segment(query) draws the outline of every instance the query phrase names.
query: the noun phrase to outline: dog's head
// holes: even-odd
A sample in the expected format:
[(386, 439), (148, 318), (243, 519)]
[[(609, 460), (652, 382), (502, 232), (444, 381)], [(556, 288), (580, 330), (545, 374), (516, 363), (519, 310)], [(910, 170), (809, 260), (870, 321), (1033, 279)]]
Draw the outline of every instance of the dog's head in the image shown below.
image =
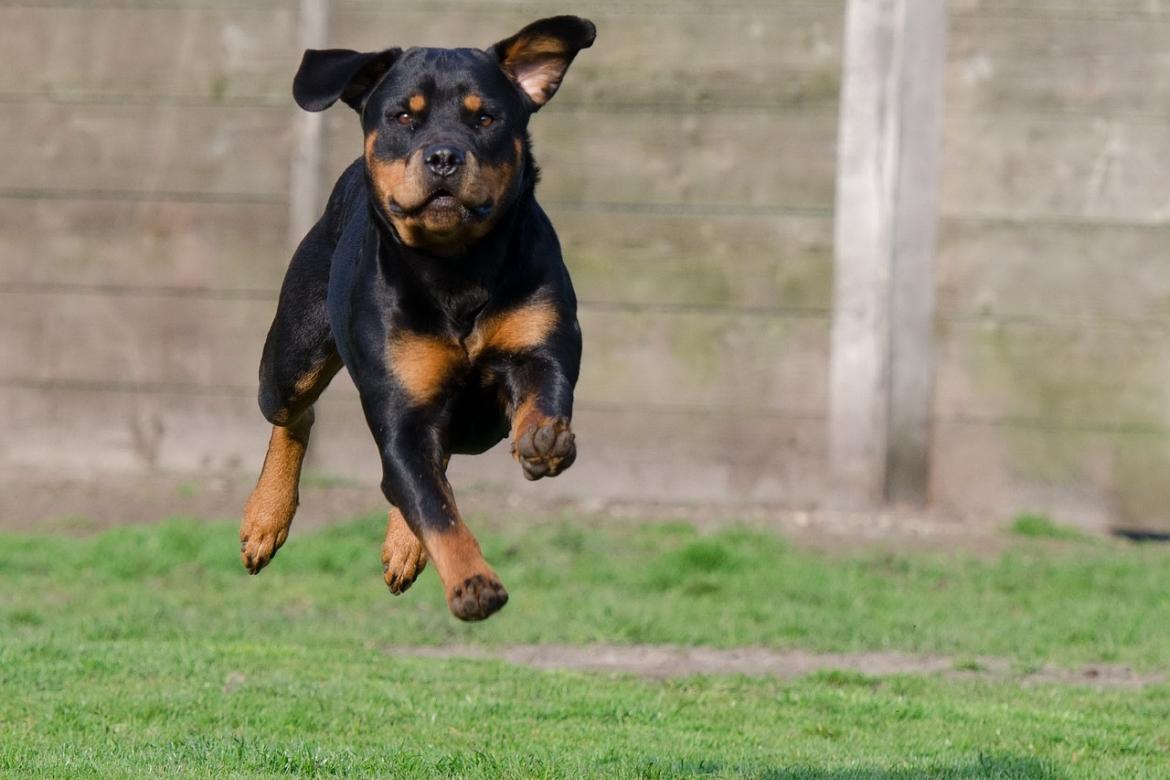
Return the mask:
[(392, 48), (379, 52), (362, 53), (346, 50), (307, 51), (294, 80), (293, 93), (298, 105), (309, 111), (322, 111), (340, 99), (359, 113), (365, 138), (365, 159), (370, 186), (378, 207), (404, 244), (439, 255), (456, 255), (487, 234), (516, 198), (528, 163), (528, 118), (554, 95), (577, 52), (592, 45), (596, 32), (593, 23), (571, 15), (540, 20), (487, 49)]

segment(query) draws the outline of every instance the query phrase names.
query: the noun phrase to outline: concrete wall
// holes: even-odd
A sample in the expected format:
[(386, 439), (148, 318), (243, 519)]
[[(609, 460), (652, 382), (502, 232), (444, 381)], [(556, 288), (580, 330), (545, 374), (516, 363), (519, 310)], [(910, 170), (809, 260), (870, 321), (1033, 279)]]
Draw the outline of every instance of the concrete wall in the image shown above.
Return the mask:
[[(267, 435), (253, 401), (257, 359), (287, 256), (288, 187), (295, 112), (288, 90), (298, 60), (296, 2), (98, 2), (0, 3), (0, 28), (7, 66), (0, 77), (6, 122), (0, 124), (0, 361), (10, 423), (0, 448), (2, 468), (86, 474), (102, 471), (256, 471)], [(587, 351), (576, 416), (583, 456), (571, 473), (538, 489), (548, 495), (673, 499), (812, 500), (822, 450), (834, 147), (841, 2), (710, 3), (684, 2), (589, 3), (600, 41), (576, 61), (559, 96), (533, 121), (534, 142), (545, 174), (539, 195), (558, 227), (578, 290)], [(333, 2), (329, 42), (359, 49), (399, 44), (488, 45), (560, 5), (547, 3), (387, 2)], [(314, 470), (377, 478), (377, 463), (348, 379), (340, 377), (324, 402), (311, 456)], [(325, 174), (329, 182), (361, 151), (357, 119), (341, 106), (325, 118)], [(503, 448), (462, 468), (462, 480), (489, 480), (527, 487)]]
[[(598, 43), (575, 62), (559, 96), (533, 120), (536, 149), (546, 176), (538, 194), (558, 227), (580, 296), (587, 349), (577, 414), (582, 456), (566, 476), (528, 488), (503, 449), (456, 466), (456, 485), (485, 481), (553, 496), (811, 504), (825, 502), (825, 443), (836, 134), (843, 0), (603, 0), (578, 7), (599, 25)], [(267, 435), (254, 403), (255, 366), (288, 254), (290, 156), (296, 116), (288, 91), (297, 62), (298, 14), (295, 0), (49, 1), (0, 4), (0, 319), (0, 389), (9, 418), (0, 443), (0, 469), (6, 476), (256, 472)], [(1170, 265), (1166, 259), (1170, 206), (1169, 1), (1125, 0), (1081, 4), (1051, 0), (952, 0), (941, 196), (938, 343), (930, 493), (935, 506), (1001, 515), (1021, 509), (1052, 510), (1082, 522), (1169, 523)], [(364, 49), (396, 44), (487, 45), (562, 4), (516, 2), (334, 0), (329, 44)], [(340, 376), (323, 404), (311, 456), (316, 471), (377, 479), (377, 461), (348, 380)], [(337, 107), (325, 118), (325, 185), (361, 150), (356, 119)]]
[(1091, 525), (1099, 522), (1170, 528), (1170, 129), (1170, 3), (1158, 0), (1073, 3), (1057, 0), (953, 0), (942, 158), (933, 496), (937, 502), (1004, 512), (1033, 507)]

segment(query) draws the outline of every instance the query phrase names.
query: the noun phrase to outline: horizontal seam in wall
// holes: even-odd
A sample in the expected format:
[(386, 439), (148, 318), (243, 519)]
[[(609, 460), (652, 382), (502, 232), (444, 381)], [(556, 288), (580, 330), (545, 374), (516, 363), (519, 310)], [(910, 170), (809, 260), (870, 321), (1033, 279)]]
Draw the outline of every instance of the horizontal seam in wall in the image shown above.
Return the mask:
[[(209, 397), (254, 399), (258, 389), (252, 386), (230, 385), (209, 386), (172, 382), (129, 382), (108, 380), (42, 379), (0, 376), (0, 388), (27, 390), (42, 392), (56, 390), (100, 394), (111, 394)], [(672, 405), (613, 403), (582, 401), (575, 404), (576, 411), (610, 414), (644, 414), (664, 416), (722, 417), (806, 420), (816, 421), (825, 419), (825, 412), (818, 410), (782, 410), (762, 408), (711, 407), (688, 405)], [(357, 406), (359, 400), (354, 396), (344, 400)]]
[(951, 10), (951, 22), (988, 20), (1066, 22), (1078, 23), (1087, 22), (1137, 22), (1157, 24), (1165, 24), (1170, 22), (1170, 17), (1159, 14), (1136, 11), (1087, 11), (1069, 8), (1037, 11), (1022, 4), (1018, 7), (986, 10)]
[(1128, 220), (1101, 216), (1097, 217), (1069, 214), (1041, 214), (1026, 216), (1013, 216), (1000, 214), (951, 212), (944, 211), (939, 217), (940, 227), (945, 229), (948, 224), (1026, 229), (1038, 227), (1055, 227), (1065, 229), (1128, 229), (1150, 231), (1170, 231), (1170, 221), (1161, 219), (1153, 220)]
[(1160, 438), (1170, 436), (1170, 430), (1162, 424), (1127, 421), (1117, 421), (1079, 420), (1073, 421), (1020, 416), (988, 416), (940, 415), (932, 418), (932, 424), (972, 427), (1002, 428), (1047, 433), (1098, 434), (1137, 436)]
[[(745, 114), (775, 115), (798, 121), (805, 119), (836, 120), (838, 100), (834, 97), (809, 101), (791, 100), (778, 104), (761, 102), (706, 99), (688, 100), (684, 99), (656, 102), (651, 100), (626, 102), (565, 100), (551, 106), (546, 115), (581, 114), (579, 113), (658, 116), (663, 114), (683, 115), (726, 112)], [(68, 92), (0, 92), (0, 104), (24, 106), (87, 105), (109, 107), (170, 107), (212, 109), (287, 109), (293, 112), (296, 107), (290, 95), (283, 94), (257, 94), (217, 97), (199, 94)], [(806, 71), (784, 71), (785, 76)]]
[(75, 189), (51, 188), (0, 187), (0, 199), (25, 200), (95, 200), (108, 201), (202, 203), (236, 205), (288, 205), (285, 196), (257, 193), (219, 193), (195, 191), (187, 192), (177, 191), (115, 189)]
[[(736, 0), (720, 2), (673, 2), (669, 0), (635, 5), (619, 0), (595, 0), (589, 7), (608, 12), (635, 14), (646, 14), (664, 10), (705, 15), (717, 15), (728, 11), (751, 10), (772, 10), (777, 18), (825, 17), (830, 15), (825, 9), (830, 4), (822, 0), (811, 0), (799, 3), (790, 1), (778, 10), (774, 0)], [(0, 7), (86, 9), (175, 10), (219, 10), (268, 11), (278, 8), (296, 9), (294, 0), (273, 0), (269, 2), (222, 0), (218, 3), (214, 0), (2, 0)], [(504, 6), (485, 4), (480, 0), (453, 2), (449, 0), (432, 0), (425, 6), (428, 11), (448, 10), (504, 17), (549, 10), (547, 4), (532, 2), (525, 5)], [(376, 13), (381, 15), (400, 9), (388, 2), (359, 2), (342, 0), (336, 3), (338, 11), (354, 13)], [(398, 3), (399, 7), (409, 5), (413, 9), (422, 9), (418, 3)], [(843, 10), (843, 2), (838, 1), (837, 6)]]
[[(546, 209), (605, 214), (624, 213), (658, 216), (730, 216), (765, 217), (788, 216), (815, 219), (832, 219), (832, 208), (825, 206), (774, 204), (756, 205), (682, 203), (668, 203), (541, 200)], [(0, 187), (0, 199), (27, 200), (93, 200), (139, 202), (178, 202), (251, 205), (287, 205), (287, 199), (282, 196), (254, 193), (225, 193), (137, 190)]]
[[(0, 295), (66, 295), (120, 298), (166, 298), (213, 301), (246, 301), (275, 302), (278, 296), (277, 288), (222, 288), (74, 283), (70, 282), (0, 282)], [(583, 299), (579, 301), (580, 308), (586, 311), (611, 312), (683, 314), (690, 313), (753, 317), (829, 320), (830, 310), (826, 307), (775, 306), (740, 306), (702, 302), (608, 301)]]

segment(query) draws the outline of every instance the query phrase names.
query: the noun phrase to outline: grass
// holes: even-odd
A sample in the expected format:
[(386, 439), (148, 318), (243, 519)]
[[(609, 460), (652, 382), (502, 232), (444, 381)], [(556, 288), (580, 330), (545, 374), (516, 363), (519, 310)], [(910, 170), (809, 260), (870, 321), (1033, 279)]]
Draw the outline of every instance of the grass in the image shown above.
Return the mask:
[(1023, 668), (1042, 663), (1122, 662), (1165, 672), (1170, 663), (1170, 601), (1170, 557), (1166, 550), (1087, 540), (1073, 547), (1025, 538), (1000, 558), (873, 553), (829, 556), (796, 550), (772, 535), (733, 528), (704, 535), (681, 523), (646, 526), (566, 522), (482, 533), (489, 557), (513, 592), (509, 607), (485, 624), (461, 625), (447, 615), (432, 571), (400, 600), (383, 592), (377, 553), (383, 518), (376, 517), (293, 538), (263, 575), (248, 579), (238, 567), (234, 527), (186, 521), (117, 529), (86, 537), (0, 535), (0, 776), (97, 777), (165, 776), (608, 777), (746, 776), (772, 778), (1160, 777), (1170, 762), (1170, 685), (1131, 691), (918, 677), (873, 678), (849, 672), (827, 672), (794, 681), (719, 676), (653, 683), (620, 676), (536, 672), (495, 662), (399, 658), (393, 647), (402, 643), (647, 642), (724, 646), (763, 645), (839, 651), (889, 649), (954, 655), (956, 668), (976, 670), (979, 656), (1006, 656)]
[(1013, 521), (1010, 527), (1011, 532), (1019, 536), (1036, 539), (1048, 539), (1072, 541), (1085, 541), (1088, 537), (1083, 533), (1073, 528), (1057, 524), (1046, 516), (1026, 513), (1017, 516)]

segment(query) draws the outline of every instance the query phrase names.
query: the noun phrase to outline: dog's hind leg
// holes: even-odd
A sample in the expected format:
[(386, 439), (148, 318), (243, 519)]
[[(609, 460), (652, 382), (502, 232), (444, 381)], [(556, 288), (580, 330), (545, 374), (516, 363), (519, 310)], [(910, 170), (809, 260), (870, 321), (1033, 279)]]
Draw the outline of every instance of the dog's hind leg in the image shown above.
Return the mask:
[(277, 312), (265, 344), (261, 362), (259, 401), (263, 414), (273, 426), (260, 478), (245, 507), (240, 533), (242, 564), (254, 575), (267, 565), (286, 539), (298, 503), (300, 474), (314, 418), (312, 406), (342, 365), (332, 335), (326, 307), (329, 268), (333, 245), (323, 224), (318, 224), (307, 236), (292, 259), (282, 287)]

